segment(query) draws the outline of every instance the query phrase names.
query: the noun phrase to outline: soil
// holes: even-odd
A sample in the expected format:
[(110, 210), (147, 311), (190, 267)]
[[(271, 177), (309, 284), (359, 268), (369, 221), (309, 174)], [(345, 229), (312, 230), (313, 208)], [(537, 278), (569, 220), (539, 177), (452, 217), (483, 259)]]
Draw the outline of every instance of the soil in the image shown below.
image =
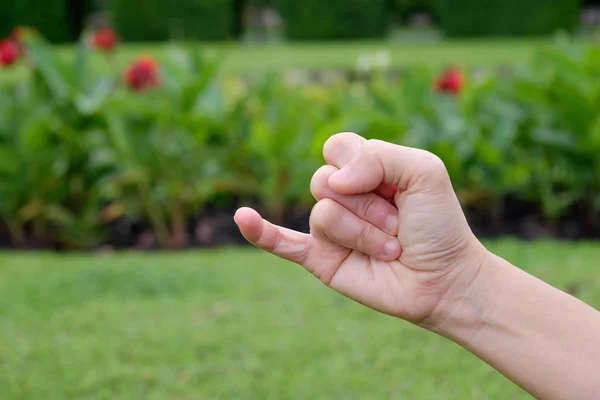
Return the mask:
[[(564, 240), (600, 239), (600, 217), (584, 204), (575, 204), (560, 220), (550, 221), (544, 219), (538, 205), (522, 201), (507, 195), (493, 218), (489, 207), (466, 207), (465, 213), (473, 231), (479, 238), (496, 238), (508, 236), (529, 240), (548, 238)], [(187, 225), (188, 240), (184, 248), (213, 248), (214, 247), (248, 245), (233, 220), (234, 213), (242, 205), (247, 205), (256, 209), (268, 218), (268, 214), (256, 201), (244, 202), (237, 198), (232, 198), (225, 201), (219, 201), (205, 205), (203, 212), (189, 221)], [(105, 226), (107, 240), (90, 250), (95, 251), (108, 252), (123, 249), (158, 250), (159, 246), (149, 223), (122, 219)], [(309, 231), (310, 208), (295, 205), (287, 210), (281, 225), (305, 233)], [(51, 240), (42, 240), (28, 237), (25, 249), (31, 250), (46, 249), (61, 251), (69, 250), (62, 245)], [(6, 227), (0, 224), (0, 248), (15, 248), (11, 242)]]

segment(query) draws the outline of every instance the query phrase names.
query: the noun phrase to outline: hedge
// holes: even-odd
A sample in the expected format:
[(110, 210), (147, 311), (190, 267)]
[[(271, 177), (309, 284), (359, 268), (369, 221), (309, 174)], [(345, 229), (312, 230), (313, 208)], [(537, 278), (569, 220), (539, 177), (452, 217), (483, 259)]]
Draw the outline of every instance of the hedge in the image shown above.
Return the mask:
[(251, 7), (258, 7), (275, 6), (277, 2), (277, 0), (238, 0), (243, 3), (244, 3), (244, 6)]
[(486, 1), (474, 0), (437, 0), (442, 27), (445, 34), (450, 37), (473, 36), (521, 36), (525, 35), (534, 36), (551, 34), (559, 30), (571, 31), (577, 22), (581, 0), (555, 0), (551, 2), (544, 0), (490, 0)]
[(179, 39), (220, 40), (228, 39), (233, 36), (234, 22), (234, 0), (173, 0), (169, 1), (155, 0), (111, 0), (109, 7), (111, 18), (118, 32), (125, 40), (134, 41), (155, 41), (166, 40), (173, 36)]
[(289, 39), (311, 40), (316, 39), (353, 39), (382, 37), (385, 33), (387, 24), (386, 13), (386, 0), (305, 0), (301, 1), (293, 0), (279, 0), (279, 8), (286, 25), (286, 34)]
[(433, 15), (437, 15), (437, 8), (436, 0), (390, 0), (390, 9), (392, 13), (398, 14), (404, 17), (408, 17), (411, 13), (416, 12), (420, 12), (424, 11), (428, 12)]
[[(188, 50), (160, 59), (161, 84), (146, 92), (132, 91), (122, 83), (122, 70), (111, 63), (99, 69), (94, 56), (80, 47), (78, 60), (60, 57), (60, 52), (30, 37), (22, 64), (31, 71), (0, 82), (0, 244), (7, 229), (14, 245), (25, 247), (30, 243), (52, 243), (69, 248), (86, 248), (119, 242), (124, 232), (142, 240), (144, 231), (151, 229), (161, 246), (183, 247), (197, 235), (198, 222), (214, 221), (226, 205), (254, 204), (270, 218), (280, 222), (315, 204), (309, 189), (312, 174), (323, 164), (322, 145), (333, 132), (354, 131), (364, 136), (432, 151), (444, 161), (456, 191), (467, 213), (485, 229), (492, 224), (547, 221), (550, 228), (564, 227), (600, 238), (600, 71), (600, 48), (592, 42), (559, 41), (556, 46), (541, 48), (531, 60), (509, 74), (483, 70), (475, 75), (463, 70), (464, 80), (423, 67), (406, 68), (400, 75), (375, 72), (367, 76), (339, 71), (334, 84), (310, 80), (310, 73), (292, 85), (284, 75), (245, 77), (220, 75), (217, 61)], [(453, 79), (454, 91), (436, 83)]]
[(234, 22), (234, 0), (171, 0), (167, 2), (171, 7), (171, 20), (181, 31), (185, 38), (208, 40), (223, 40), (233, 38)]
[(7, 36), (15, 26), (30, 26), (35, 27), (41, 32), (51, 41), (56, 42), (64, 42), (69, 41), (75, 38), (75, 33), (71, 24), (67, 0), (11, 0), (2, 5), (2, 12), (0, 12), (0, 36)]
[(13, 11), (14, 3), (10, 2), (3, 6), (3, 10), (0, 14), (0, 37), (4, 37), (8, 35), (11, 31), (14, 25)]

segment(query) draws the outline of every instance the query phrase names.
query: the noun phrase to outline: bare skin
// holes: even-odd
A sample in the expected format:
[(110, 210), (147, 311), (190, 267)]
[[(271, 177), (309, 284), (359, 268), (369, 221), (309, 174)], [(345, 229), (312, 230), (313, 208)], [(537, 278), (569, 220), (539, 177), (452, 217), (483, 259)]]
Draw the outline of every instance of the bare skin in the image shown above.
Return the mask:
[[(534, 278), (488, 252), (470, 230), (443, 164), (434, 154), (379, 141), (367, 141), (356, 134), (344, 133), (332, 137), (324, 146), (324, 156), (327, 164), (316, 172), (311, 183), (311, 192), (318, 201), (311, 214), (309, 235), (274, 226), (253, 210), (245, 208), (238, 210), (235, 219), (245, 237), (259, 248), (303, 266), (331, 288), (371, 308), (416, 324), (457, 342), (487, 362), (535, 396), (550, 399), (600, 399), (600, 313), (590, 307)], [(534, 303), (530, 308), (523, 307), (522, 303)], [(530, 294), (538, 295), (532, 302)]]

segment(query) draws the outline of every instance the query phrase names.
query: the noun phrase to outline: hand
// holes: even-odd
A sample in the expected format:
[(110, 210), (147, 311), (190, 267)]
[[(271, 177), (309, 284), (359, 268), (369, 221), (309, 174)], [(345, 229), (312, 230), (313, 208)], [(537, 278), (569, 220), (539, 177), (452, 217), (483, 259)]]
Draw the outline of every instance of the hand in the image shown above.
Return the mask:
[(469, 286), (476, 276), (488, 253), (471, 232), (454, 192), (444, 165), (436, 156), (425, 151), (395, 145), (379, 141), (368, 141), (355, 134), (344, 133), (331, 137), (324, 147), (324, 157), (328, 164), (316, 172), (311, 183), (311, 191), (318, 201), (311, 214), (310, 222), (311, 234), (304, 234), (276, 226), (264, 220), (253, 210), (245, 208), (237, 211), (235, 219), (245, 238), (258, 247), (283, 258), (302, 265), (329, 286), (342, 294), (374, 309), (428, 327), (437, 324), (451, 309), (450, 302)]

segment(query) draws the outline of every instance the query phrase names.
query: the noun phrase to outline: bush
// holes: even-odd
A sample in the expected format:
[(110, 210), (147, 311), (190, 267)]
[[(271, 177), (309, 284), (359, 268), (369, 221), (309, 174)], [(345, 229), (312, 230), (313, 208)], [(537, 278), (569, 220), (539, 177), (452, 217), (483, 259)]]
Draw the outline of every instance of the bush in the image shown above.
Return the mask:
[(118, 32), (125, 40), (136, 41), (161, 41), (174, 37), (178, 39), (221, 40), (228, 39), (233, 36), (234, 22), (234, 9), (233, 0), (174, 0), (170, 1), (152, 0), (110, 0), (110, 13), (114, 24)]
[(0, 12), (0, 37), (5, 37), (9, 35), (11, 31), (15, 26), (14, 11), (15, 2), (8, 2), (8, 4), (2, 5), (2, 12)]
[(495, 36), (548, 35), (560, 30), (572, 30), (577, 22), (580, 8), (581, 0), (558, 0), (550, 2), (546, 0), (491, 0), (487, 1), (473, 0), (437, 0), (442, 27), (445, 34), (451, 37), (470, 36)]
[(169, 29), (168, 14), (165, 9), (166, 2), (158, 0), (111, 0), (109, 4), (109, 10), (111, 18), (115, 28), (123, 39), (130, 41), (160, 41), (169, 39)]
[(92, 58), (83, 42), (75, 59), (61, 57), (34, 36), (26, 42), (30, 71), (0, 82), (0, 222), (9, 229), (13, 243), (24, 247), (32, 236), (39, 243), (56, 243), (69, 248), (89, 248), (111, 240), (133, 226), (151, 229), (161, 246), (185, 246), (207, 204), (255, 200), (266, 216), (278, 221), (314, 204), (309, 189), (311, 175), (322, 164), (321, 145), (335, 132), (354, 131), (365, 136), (433, 151), (444, 161), (465, 210), (478, 210), (480, 218), (503, 215), (502, 204), (514, 216), (525, 209), (528, 217), (543, 218), (552, 225), (567, 218), (569, 223), (588, 224), (599, 236), (600, 218), (600, 101), (600, 49), (592, 44), (565, 43), (542, 49), (530, 64), (502, 76), (484, 70), (464, 82), (459, 71), (443, 74), (435, 86), (437, 72), (424, 68), (408, 68), (399, 79), (372, 70), (366, 79), (347, 80), (341, 71), (332, 84), (308, 82), (292, 84), (277, 75), (260, 78), (221, 76), (212, 60), (180, 49), (159, 62), (160, 85), (146, 92), (129, 91), (120, 81), (123, 74), (105, 57)]
[(400, 15), (405, 18), (409, 16), (411, 13), (418, 12), (427, 12), (433, 15), (437, 15), (437, 8), (436, 0), (391, 0), (391, 10), (392, 12)]
[(267, 7), (275, 6), (277, 2), (277, 0), (238, 0), (243, 3), (245, 7)]
[(187, 39), (212, 40), (224, 40), (233, 38), (234, 22), (234, 0), (172, 0), (165, 3), (170, 4), (170, 16), (173, 26), (177, 27), (180, 31), (175, 33), (181, 35)]
[(5, 36), (10, 33), (11, 29), (16, 26), (31, 26), (36, 28), (46, 36), (50, 40), (54, 42), (65, 42), (71, 40), (75, 37), (74, 29), (71, 24), (67, 0), (19, 0), (3, 2), (2, 9), (0, 13), (0, 35)]
[(279, 8), (286, 25), (286, 33), (288, 38), (301, 40), (324, 39), (353, 39), (382, 37), (385, 33), (387, 28), (386, 11), (386, 0), (331, 0), (327, 1), (317, 0), (306, 0), (302, 1), (292, 0), (279, 0)]

